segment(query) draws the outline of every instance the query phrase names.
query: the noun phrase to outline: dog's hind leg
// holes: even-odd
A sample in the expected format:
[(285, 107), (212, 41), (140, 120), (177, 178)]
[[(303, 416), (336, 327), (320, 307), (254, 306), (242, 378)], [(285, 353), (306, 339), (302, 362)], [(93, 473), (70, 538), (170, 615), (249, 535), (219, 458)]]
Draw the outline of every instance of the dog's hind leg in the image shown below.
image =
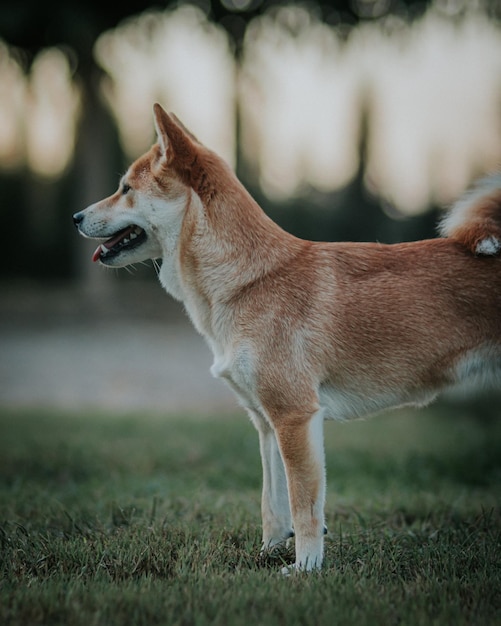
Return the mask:
[(295, 569), (309, 571), (321, 567), (323, 556), (325, 485), (325, 471), (323, 437), (323, 410), (316, 410), (309, 414), (300, 413), (277, 416), (274, 420), (278, 442), (284, 462), (286, 473), (292, 517), (295, 533), (296, 559)]
[(266, 418), (255, 411), (248, 410), (255, 426), (258, 431), (263, 472), (262, 499), (261, 506), (263, 530), (263, 537), (262, 550), (266, 551), (284, 542), (294, 535), (292, 528), (292, 522), (290, 509), (286, 474), (274, 430)]

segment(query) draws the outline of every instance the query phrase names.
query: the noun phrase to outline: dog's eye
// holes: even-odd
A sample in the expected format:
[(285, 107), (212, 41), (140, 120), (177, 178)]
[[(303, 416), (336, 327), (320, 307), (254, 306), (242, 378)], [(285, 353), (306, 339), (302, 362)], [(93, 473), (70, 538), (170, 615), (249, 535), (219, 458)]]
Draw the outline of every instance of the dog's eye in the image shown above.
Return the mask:
[(124, 183), (122, 185), (122, 194), (125, 195), (131, 190), (131, 188), (128, 184)]

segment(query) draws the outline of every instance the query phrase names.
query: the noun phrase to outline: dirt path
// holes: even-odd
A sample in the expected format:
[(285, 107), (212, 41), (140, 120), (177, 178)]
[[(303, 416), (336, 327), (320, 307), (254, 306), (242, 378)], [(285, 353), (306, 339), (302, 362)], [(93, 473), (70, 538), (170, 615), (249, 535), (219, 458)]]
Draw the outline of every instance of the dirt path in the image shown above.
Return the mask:
[(51, 317), (46, 311), (36, 319), (12, 310), (0, 319), (0, 404), (4, 406), (33, 406), (77, 410), (82, 408), (111, 410), (120, 412), (142, 410), (169, 413), (180, 411), (209, 412), (220, 410), (237, 410), (237, 404), (229, 389), (220, 381), (213, 379), (209, 371), (212, 360), (210, 350), (187, 321), (178, 316), (166, 323), (157, 319), (131, 319), (124, 316), (117, 320), (113, 315), (102, 316), (96, 320), (82, 320), (82, 316), (55, 315)]

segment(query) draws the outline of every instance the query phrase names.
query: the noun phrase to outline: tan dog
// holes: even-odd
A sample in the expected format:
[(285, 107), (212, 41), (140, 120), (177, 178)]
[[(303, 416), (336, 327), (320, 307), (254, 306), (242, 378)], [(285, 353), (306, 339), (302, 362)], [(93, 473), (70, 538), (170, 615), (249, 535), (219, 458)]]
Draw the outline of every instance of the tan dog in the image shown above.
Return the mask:
[(103, 240), (93, 257), (106, 266), (115, 267), (161, 257), (160, 281), (168, 292), (183, 302), (196, 328), (206, 339), (214, 354), (213, 374), (229, 382), (258, 429), (263, 469), (262, 513), (264, 550), (274, 547), (295, 534), (296, 569), (309, 570), (321, 567), (323, 552), (325, 475), (323, 444), (323, 420), (363, 416), (396, 406), (429, 403), (441, 389), (471, 376), (501, 383), (501, 176), (487, 179), (457, 204), (441, 225), (444, 238), (393, 245), (349, 243), (317, 243), (299, 239), (285, 232), (265, 215), (223, 160), (196, 140), (176, 118), (155, 104), (154, 115), (158, 143), (131, 165), (114, 194), (73, 216), (82, 235)]

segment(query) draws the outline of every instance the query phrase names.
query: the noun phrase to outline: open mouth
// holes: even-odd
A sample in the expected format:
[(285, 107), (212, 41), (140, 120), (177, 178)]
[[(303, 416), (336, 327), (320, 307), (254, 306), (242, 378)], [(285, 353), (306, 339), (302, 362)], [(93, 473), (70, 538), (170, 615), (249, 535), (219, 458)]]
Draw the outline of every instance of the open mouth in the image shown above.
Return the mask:
[(92, 260), (95, 262), (99, 260), (105, 262), (116, 256), (124, 250), (130, 250), (140, 245), (146, 241), (147, 235), (143, 229), (136, 225), (130, 225), (115, 234), (103, 243), (98, 246), (93, 255)]

